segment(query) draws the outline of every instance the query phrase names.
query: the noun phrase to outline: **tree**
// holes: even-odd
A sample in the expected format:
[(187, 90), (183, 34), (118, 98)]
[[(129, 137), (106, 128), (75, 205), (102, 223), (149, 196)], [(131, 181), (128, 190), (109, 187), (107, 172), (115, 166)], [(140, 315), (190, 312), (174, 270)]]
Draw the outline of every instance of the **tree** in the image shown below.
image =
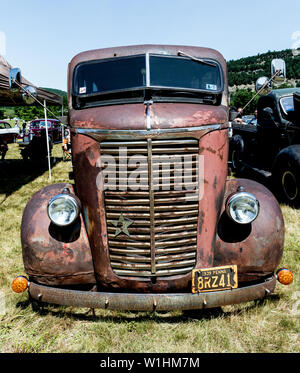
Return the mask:
[[(15, 107), (15, 111), (17, 116), (22, 119), (26, 121), (28, 121), (33, 120), (36, 115), (39, 118), (44, 118), (44, 109), (43, 107), (38, 105), (33, 105), (35, 106), (23, 106)], [(50, 107), (46, 107), (53, 112), (56, 116), (61, 116), (61, 107), (59, 106), (48, 106)], [(51, 119), (51, 114), (47, 111), (47, 117)]]
[[(250, 101), (255, 94), (256, 93), (249, 88), (247, 89), (237, 89), (235, 93), (231, 95), (230, 105), (235, 107), (237, 108), (241, 107), (242, 108)], [(253, 114), (255, 109), (256, 109), (258, 99), (258, 95), (245, 109), (243, 113), (243, 114), (247, 115), (248, 114)]]
[(294, 87), (293, 85), (286, 82), (283, 83), (277, 87), (275, 88), (278, 89), (290, 88), (294, 88)]
[(10, 107), (1, 107), (0, 110), (0, 119), (13, 118), (15, 116), (15, 112), (14, 108)]
[(270, 68), (272, 59), (279, 58), (284, 59), (286, 63), (286, 67), (287, 79), (299, 79), (300, 73), (300, 56), (293, 56), (292, 49), (288, 49), (280, 51), (268, 51), (267, 53), (259, 54), (256, 56), (245, 57), (237, 60), (230, 60), (227, 62), (228, 70), (228, 77), (230, 86), (245, 84), (253, 84), (259, 76), (270, 76)]

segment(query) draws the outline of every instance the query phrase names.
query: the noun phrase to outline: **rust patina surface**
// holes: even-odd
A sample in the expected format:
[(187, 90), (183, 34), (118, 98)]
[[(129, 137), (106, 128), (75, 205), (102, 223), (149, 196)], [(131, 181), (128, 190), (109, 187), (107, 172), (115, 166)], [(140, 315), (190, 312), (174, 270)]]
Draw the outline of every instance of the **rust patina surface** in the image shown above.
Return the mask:
[[(182, 309), (212, 307), (260, 298), (274, 290), (275, 284), (273, 273), (281, 260), (284, 237), (284, 223), (278, 203), (268, 190), (256, 182), (244, 179), (227, 180), (228, 138), (228, 102), (226, 62), (220, 54), (212, 49), (178, 46), (143, 45), (139, 46), (102, 49), (80, 53), (69, 63), (68, 84), (69, 106), (69, 123), (71, 127), (72, 153), (76, 190), (71, 188), (81, 201), (82, 209), (79, 221), (67, 229), (54, 227), (47, 216), (46, 207), (50, 197), (61, 192), (66, 184), (57, 184), (43, 189), (32, 198), (25, 210), (22, 226), (22, 240), (25, 271), (35, 282), (47, 285), (90, 284), (97, 283), (98, 292), (92, 293), (53, 290), (32, 282), (29, 293), (37, 300), (42, 293), (42, 300), (59, 304), (80, 305), (113, 309)], [(143, 103), (119, 104), (76, 110), (72, 108), (72, 78), (74, 69), (78, 63), (100, 59), (148, 53), (176, 55), (179, 50), (199, 58), (210, 58), (218, 61), (223, 70), (224, 88), (223, 98), (220, 105), (188, 103), (154, 102), (149, 106)], [(181, 153), (196, 151), (198, 162), (193, 170), (204, 168), (196, 202), (182, 203), (183, 197), (179, 192), (155, 192), (152, 187), (155, 180), (152, 164), (160, 139), (167, 144), (162, 150), (175, 151), (177, 143)], [(148, 190), (135, 192), (129, 190), (104, 192), (99, 186), (99, 175), (103, 168), (102, 159), (107, 152), (115, 152), (119, 143), (134, 144), (140, 153), (147, 156), (148, 167), (145, 172), (148, 178)], [(243, 284), (249, 282), (251, 286), (215, 293), (196, 295), (191, 294), (192, 271), (187, 268), (207, 268), (235, 264), (238, 268), (238, 280)], [(227, 197), (238, 191), (239, 186), (255, 195), (260, 203), (260, 214), (253, 223), (241, 226), (231, 221), (224, 210)], [(115, 225), (124, 216), (128, 220), (128, 234), (116, 234)], [(174, 268), (163, 258), (157, 258), (166, 246)], [(136, 276), (138, 266), (145, 266), (145, 274)], [(150, 253), (146, 263), (142, 263), (142, 252)], [(189, 263), (182, 273), (175, 268), (181, 268), (183, 262)], [(176, 243), (184, 245), (184, 251), (176, 247)], [(122, 255), (126, 255), (126, 260), (122, 264)], [(121, 263), (114, 264), (115, 257)], [(124, 254), (127, 248), (134, 249)], [(141, 220), (141, 216), (145, 216), (146, 222)], [(131, 217), (138, 213), (140, 218)], [(170, 177), (175, 184), (175, 176)], [(158, 266), (165, 269), (159, 272)], [(196, 246), (193, 253), (190, 248)]]
[(246, 302), (267, 297), (271, 293), (275, 290), (276, 278), (273, 276), (261, 283), (227, 291), (198, 294), (186, 293), (141, 294), (108, 292), (97, 292), (77, 291), (66, 289), (55, 288), (31, 283), (29, 290), (32, 297), (40, 302), (51, 303), (68, 306), (99, 308), (111, 310), (153, 311), (159, 311), (205, 309)]
[(68, 187), (73, 193), (73, 185), (61, 183), (48, 186), (36, 193), (29, 202), (26, 207), (23, 215), (21, 233), (21, 237), (23, 252), (23, 260), (26, 273), (33, 279), (43, 284), (64, 284), (95, 283), (94, 271), (91, 253), (82, 217), (81, 215), (77, 222), (70, 227), (64, 227), (63, 229), (52, 224), (47, 214), (47, 205), (50, 199), (57, 194), (61, 193), (64, 187)]
[(217, 237), (214, 254), (214, 266), (224, 265), (234, 263), (238, 265), (239, 281), (249, 281), (261, 278), (273, 272), (277, 267), (281, 261), (284, 243), (284, 222), (279, 205), (270, 191), (262, 185), (254, 181), (246, 179), (233, 179), (227, 181), (224, 202), (230, 194), (236, 192), (239, 187), (243, 187), (249, 192), (255, 194), (260, 203), (260, 212), (256, 220), (249, 225), (236, 227), (228, 218), (224, 208), (225, 202), (222, 206), (219, 222), (217, 228)]
[[(157, 279), (154, 284), (152, 280), (128, 279), (118, 278), (113, 272), (110, 265), (109, 252), (107, 238), (107, 229), (105, 221), (105, 210), (103, 192), (95, 187), (97, 177), (100, 171), (97, 165), (100, 155), (100, 149), (98, 141), (83, 135), (74, 135), (73, 140), (74, 160), (75, 166), (75, 178), (78, 195), (84, 207), (84, 216), (88, 222), (87, 229), (93, 254), (96, 275), (102, 287), (110, 287), (132, 289), (143, 291), (174, 291), (178, 289), (185, 289), (190, 286), (191, 274), (170, 280)], [(227, 172), (224, 164), (227, 158), (227, 134), (226, 130), (210, 132), (206, 135), (204, 129), (204, 135), (200, 140), (200, 151), (207, 163), (204, 185), (204, 196), (199, 202), (198, 238), (197, 249), (197, 266), (208, 267), (213, 265), (216, 227), (223, 200)], [(83, 169), (86, 176), (82, 178)], [(211, 163), (214, 167), (208, 167)], [(202, 135), (200, 130), (198, 136)]]

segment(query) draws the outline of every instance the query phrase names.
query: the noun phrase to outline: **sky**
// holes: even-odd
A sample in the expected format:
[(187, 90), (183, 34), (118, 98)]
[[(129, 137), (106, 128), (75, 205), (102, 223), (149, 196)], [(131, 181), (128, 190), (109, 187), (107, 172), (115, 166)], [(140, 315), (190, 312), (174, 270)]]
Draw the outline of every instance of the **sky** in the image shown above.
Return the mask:
[(256, 55), (269, 51), (300, 47), (300, 0), (252, 0), (248, 1), (226, 0), (77, 0), (15, 0), (11, 2), (0, 0), (0, 52), (13, 67), (20, 67), (24, 77), (39, 87), (47, 87), (67, 90), (67, 66), (71, 59), (80, 52), (92, 49), (139, 44), (167, 44), (201, 46), (217, 49), (227, 60)]

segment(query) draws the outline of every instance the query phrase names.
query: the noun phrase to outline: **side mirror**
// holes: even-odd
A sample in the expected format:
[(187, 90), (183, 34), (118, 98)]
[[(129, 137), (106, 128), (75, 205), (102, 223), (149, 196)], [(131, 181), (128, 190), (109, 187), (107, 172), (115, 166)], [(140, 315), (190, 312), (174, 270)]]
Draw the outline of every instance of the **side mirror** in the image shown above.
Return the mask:
[(271, 80), (269, 83), (269, 79), (266, 77), (262, 77), (258, 78), (255, 84), (256, 93), (260, 91), (260, 94), (265, 95), (271, 92), (272, 88), (272, 84)]
[(24, 91), (22, 95), (23, 102), (29, 105), (32, 105), (37, 97), (37, 92), (36, 88), (35, 88), (31, 86), (26, 86), (25, 88), (24, 86)]
[(18, 68), (14, 68), (9, 71), (9, 87), (11, 91), (15, 93), (20, 91), (20, 90), (19, 86), (15, 83), (15, 81), (20, 84), (21, 84), (21, 70)]
[(275, 76), (274, 79), (275, 82), (282, 82), (285, 80), (286, 76), (286, 65), (284, 60), (282, 59), (273, 59), (271, 63), (271, 76), (273, 76), (276, 72), (276, 71), (280, 70), (280, 73)]

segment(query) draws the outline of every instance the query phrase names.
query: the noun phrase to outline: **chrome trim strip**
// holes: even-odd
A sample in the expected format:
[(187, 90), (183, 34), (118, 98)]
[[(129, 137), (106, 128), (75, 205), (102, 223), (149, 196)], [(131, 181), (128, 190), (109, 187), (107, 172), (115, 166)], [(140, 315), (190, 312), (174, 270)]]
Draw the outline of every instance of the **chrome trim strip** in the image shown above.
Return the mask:
[(150, 58), (149, 53), (146, 53), (145, 63), (146, 67), (146, 87), (149, 87), (150, 85)]
[(150, 211), (150, 242), (151, 264), (151, 274), (155, 274), (156, 272), (155, 251), (155, 236), (154, 225), (155, 227), (154, 218), (154, 200), (153, 179), (152, 157), (152, 141), (153, 140), (149, 139), (147, 140), (148, 144), (147, 148), (148, 152), (148, 175), (149, 189)]
[(153, 103), (149, 102), (145, 102), (144, 105), (145, 103), (145, 109), (146, 121), (146, 125), (147, 131), (150, 131), (151, 129), (151, 122), (150, 105)]
[(207, 125), (196, 127), (174, 128), (162, 129), (140, 130), (121, 130), (99, 129), (71, 127), (73, 129), (79, 134), (90, 135), (94, 134), (105, 135), (110, 135), (114, 136), (119, 135), (139, 135), (143, 136), (152, 135), (158, 135), (166, 133), (170, 133), (171, 134), (175, 133), (194, 132), (198, 131), (217, 130), (224, 128), (229, 128), (223, 124), (219, 124)]

